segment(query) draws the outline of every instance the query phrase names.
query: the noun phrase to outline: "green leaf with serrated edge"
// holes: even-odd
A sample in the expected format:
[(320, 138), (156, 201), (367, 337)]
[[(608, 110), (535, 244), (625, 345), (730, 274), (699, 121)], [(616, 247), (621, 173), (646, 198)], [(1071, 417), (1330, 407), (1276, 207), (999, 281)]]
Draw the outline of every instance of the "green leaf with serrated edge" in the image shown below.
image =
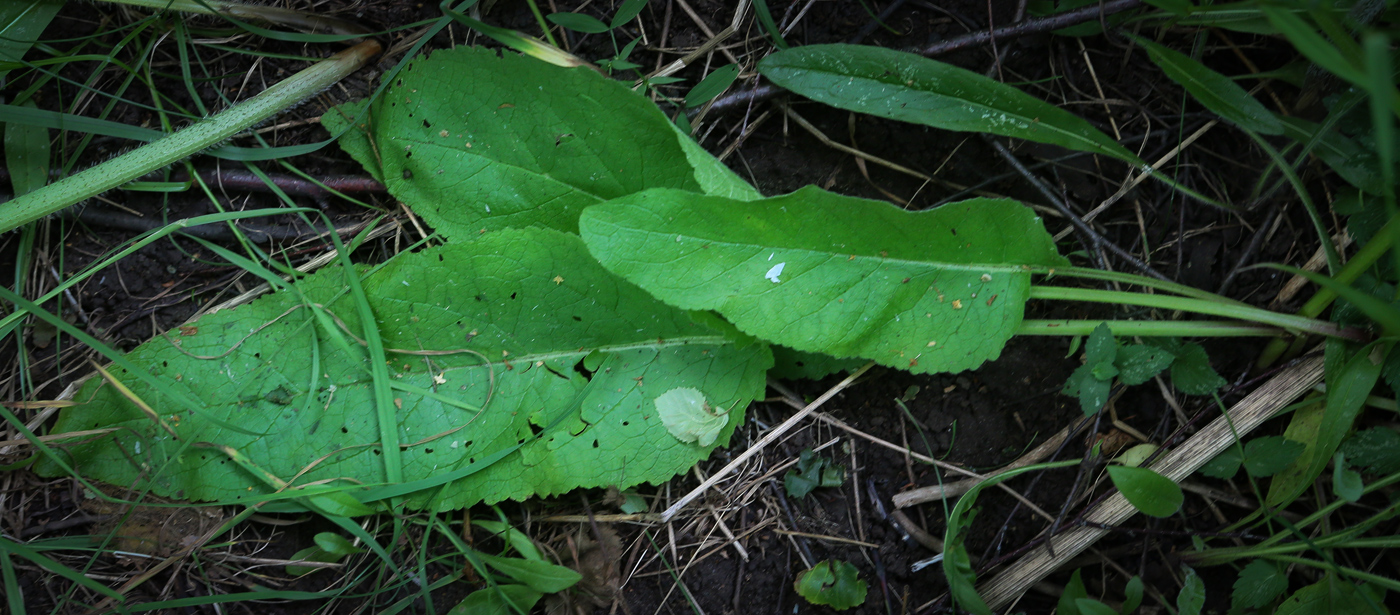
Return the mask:
[(715, 310), (748, 334), (803, 351), (864, 358), (917, 373), (969, 370), (995, 357), (1021, 322), (1031, 277), (1022, 265), (1060, 266), (1064, 264), (1033, 211), (1010, 200), (977, 199), (946, 205), (930, 212), (908, 212), (886, 203), (842, 196), (809, 187), (788, 195), (748, 202), (669, 190), (650, 190), (587, 209), (579, 226), (592, 254), (609, 268), (666, 302), (686, 309)]
[(537, 591), (544, 593), (552, 593), (562, 591), (576, 584), (582, 578), (580, 573), (566, 567), (542, 561), (482, 554), (476, 554), (480, 559), (496, 571)]
[(790, 380), (803, 379), (819, 380), (834, 373), (851, 371), (861, 366), (865, 361), (851, 358), (842, 359), (819, 353), (802, 352), (780, 345), (773, 345), (771, 349), (774, 355), (775, 365), (769, 373), (771, 377)]
[[(48, 184), (50, 156), (50, 138), (49, 129), (12, 122), (4, 125), (4, 150), (7, 167), (10, 173), (10, 181), (15, 197), (34, 190)], [(33, 101), (26, 101), (23, 106), (31, 108), (37, 107)]]
[(1243, 456), (1239, 446), (1233, 444), (1200, 467), (1198, 471), (1205, 476), (1224, 480), (1234, 477), (1242, 465)]
[(1338, 450), (1346, 455), (1347, 461), (1374, 474), (1387, 475), (1400, 471), (1400, 434), (1388, 427), (1378, 427), (1358, 431), (1341, 444)]
[(546, 16), (547, 20), (566, 29), (588, 34), (604, 33), (611, 29), (608, 25), (596, 18), (586, 14), (562, 12), (563, 13), (554, 13)]
[(794, 584), (795, 591), (812, 604), (829, 606), (836, 611), (845, 610), (863, 604), (866, 598), (867, 588), (866, 582), (860, 579), (858, 571), (852, 564), (841, 560), (825, 560), (817, 564), (812, 568), (800, 573)]
[(1107, 362), (1112, 362), (1116, 357), (1118, 346), (1107, 323), (1100, 323), (1091, 333), (1085, 343), (1085, 364), (1092, 365)]
[(1205, 589), (1204, 584), (1197, 573), (1192, 568), (1183, 565), (1184, 576), (1183, 585), (1176, 599), (1177, 615), (1200, 615), (1205, 601)]
[(541, 593), (523, 585), (508, 584), (484, 588), (474, 592), (448, 611), (448, 615), (517, 615), (521, 613), (530, 613), (535, 605), (542, 597)]
[(566, 69), (509, 53), (499, 57), (495, 51), (465, 47), (436, 51), (429, 58), (413, 60), (375, 102), (367, 122), (388, 190), (446, 237), (468, 239), (484, 229), (540, 226), (575, 232), (579, 212), (588, 205), (655, 187), (700, 191), (694, 172), (666, 117), (650, 100), (622, 85), (585, 68)]
[(1098, 379), (1093, 372), (1093, 367), (1089, 365), (1081, 365), (1072, 373), (1062, 391), (1066, 395), (1079, 398), (1082, 412), (1087, 416), (1099, 411), (1107, 402), (1111, 392), (1111, 382)]
[(1102, 362), (1091, 366), (1091, 372), (1095, 378), (1101, 381), (1110, 381), (1119, 374), (1119, 370), (1110, 362)]
[(685, 104), (687, 108), (697, 107), (713, 99), (721, 94), (732, 84), (739, 74), (739, 67), (735, 64), (729, 64), (714, 70), (688, 92), (685, 98)]
[(1339, 451), (1334, 457), (1333, 489), (1337, 496), (1349, 502), (1356, 503), (1363, 493), (1364, 484), (1359, 473), (1347, 467), (1345, 455)]
[[(762, 394), (771, 355), (761, 344), (738, 349), (728, 337), (696, 324), (687, 312), (667, 307), (595, 264), (577, 237), (542, 228), (492, 232), (475, 240), (401, 255), (362, 280), (389, 356), (406, 482), (424, 481), (498, 455), (498, 461), (449, 485), (438, 501), (439, 509), (563, 492), (581, 486), (626, 486), (665, 480), (708, 456), (711, 449), (678, 442), (655, 415), (653, 399), (669, 388), (692, 386), (732, 415), (715, 443), (725, 445), (750, 400)], [(301, 293), (344, 322), (344, 330), (323, 328), (294, 293), (277, 293), (243, 307), (203, 316), (174, 338), (157, 338), (128, 355), (175, 391), (204, 403), (203, 413), (192, 416), (140, 382), (112, 372), (163, 416), (178, 415), (176, 430), (183, 442), (212, 442), (236, 448), (270, 474), (300, 484), (345, 479), (369, 485), (383, 484), (384, 468), (374, 445), (379, 439), (364, 356), (348, 356), (330, 339), (363, 330), (351, 299), (341, 296), (344, 271), (331, 268), (298, 282)], [(90, 478), (117, 484), (150, 486), (158, 495), (191, 500), (249, 501), (272, 490), (215, 452), (174, 443), (122, 397), (94, 379), (77, 397), (93, 402), (63, 410), (56, 432), (117, 426), (114, 435), (69, 447), (72, 462)], [(263, 437), (220, 429), (204, 416), (228, 418), (264, 431)], [(594, 351), (605, 355), (589, 379), (574, 368)], [(406, 505), (424, 507), (435, 490), (409, 494)], [(319, 353), (319, 374), (311, 374), (313, 353)]]
[(1174, 355), (1162, 348), (1143, 344), (1136, 344), (1119, 347), (1114, 362), (1119, 370), (1118, 377), (1120, 381), (1129, 386), (1134, 386), (1145, 383), (1169, 367), (1175, 359)]
[(1182, 53), (1140, 37), (1127, 35), (1147, 51), (1150, 59), (1171, 79), (1180, 85), (1200, 103), (1227, 121), (1247, 130), (1262, 134), (1274, 135), (1283, 133), (1283, 126), (1265, 106), (1232, 80)]
[(658, 416), (670, 434), (682, 442), (694, 443), (702, 447), (710, 446), (730, 418), (724, 408), (712, 408), (707, 404), (703, 393), (691, 387), (678, 387), (663, 393), (653, 400)]
[(1124, 591), (1125, 599), (1119, 612), (1123, 615), (1128, 615), (1135, 612), (1141, 604), (1143, 598), (1144, 586), (1142, 579), (1138, 576), (1134, 576), (1126, 585)]
[(1231, 600), (1232, 609), (1261, 608), (1272, 602), (1286, 590), (1288, 585), (1287, 577), (1277, 564), (1263, 559), (1256, 559), (1249, 562), (1240, 572), (1234, 585)]
[(371, 128), (373, 117), (367, 113), (354, 128), (350, 129), (350, 123), (369, 102), (361, 100), (344, 103), (328, 109), (320, 118), (321, 125), (332, 134), (342, 134), (336, 143), (357, 162), (377, 181), (384, 183), (383, 171), (371, 137), (377, 132)]
[(1065, 585), (1064, 590), (1058, 600), (1057, 613), (1064, 615), (1080, 615), (1081, 612), (1077, 601), (1089, 597), (1082, 579), (1082, 571), (1078, 568), (1072, 573), (1069, 583)]
[[(671, 130), (675, 134), (688, 162), (694, 168), (694, 177), (703, 193), (745, 201), (764, 198), (755, 188), (741, 178), (732, 170), (698, 144), (689, 134), (673, 123), (667, 122)], [(686, 117), (682, 113), (677, 119)]]
[(806, 497), (810, 492), (819, 487), (839, 487), (844, 479), (844, 467), (832, 463), (829, 459), (819, 456), (811, 449), (804, 449), (800, 452), (799, 460), (795, 469), (791, 469), (784, 475), (784, 486), (789, 495), (800, 499)]
[(1107, 470), (1113, 483), (1130, 503), (1139, 511), (1154, 517), (1168, 517), (1175, 513), (1180, 507), (1184, 499), (1183, 493), (1178, 485), (1169, 479), (1149, 469), (1118, 466), (1109, 466)]
[(1243, 465), (1247, 472), (1254, 477), (1266, 477), (1274, 475), (1289, 466), (1306, 448), (1303, 443), (1287, 439), (1281, 436), (1268, 436), (1253, 439), (1245, 445)]
[(1081, 118), (1015, 88), (967, 70), (910, 53), (870, 46), (835, 44), (797, 47), (772, 54), (760, 61), (758, 71), (778, 85), (813, 100), (847, 110), (949, 130), (988, 133), (1062, 146), (1074, 150), (1103, 154), (1140, 165), (1141, 159)]
[[(1314, 431), (1293, 435), (1291, 423), (1285, 436), (1305, 444), (1305, 450), (1291, 466), (1272, 481), (1266, 500), (1270, 507), (1285, 506), (1290, 503), (1319, 477), (1345, 437), (1351, 430), (1360, 411), (1379, 378), (1385, 352), (1389, 351), (1391, 345), (1386, 342), (1373, 342), (1354, 355), (1346, 359), (1341, 368), (1325, 373), (1327, 396), (1323, 411)], [(1325, 352), (1335, 354), (1330, 344)]]
[(1303, 615), (1366, 614), (1374, 612), (1360, 590), (1351, 582), (1328, 572), (1322, 580), (1300, 589), (1283, 601), (1275, 611), (1275, 615)]
[(1082, 385), (1079, 391), (1079, 399), (1081, 403), (1081, 409), (1085, 416), (1091, 415), (1103, 408), (1111, 394), (1111, 381), (1094, 378), (1087, 378), (1082, 381)]
[(1208, 356), (1204, 348), (1197, 344), (1189, 343), (1182, 345), (1171, 368), (1173, 386), (1184, 393), (1192, 395), (1209, 395), (1225, 385), (1227, 381), (1211, 368)]

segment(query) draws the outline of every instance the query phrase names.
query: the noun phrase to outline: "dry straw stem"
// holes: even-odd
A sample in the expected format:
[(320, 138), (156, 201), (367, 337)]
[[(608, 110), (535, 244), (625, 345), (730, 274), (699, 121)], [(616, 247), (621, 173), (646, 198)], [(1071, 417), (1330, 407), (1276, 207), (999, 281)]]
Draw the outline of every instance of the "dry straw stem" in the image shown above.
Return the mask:
[(134, 180), (152, 171), (160, 169), (214, 146), (333, 85), (362, 66), (382, 49), (376, 41), (366, 41), (314, 64), (246, 101), (161, 139), (10, 201), (0, 221), (0, 232), (5, 232)]
[[(1323, 374), (1323, 358), (1317, 356), (1304, 359), (1285, 369), (1231, 408), (1227, 416), (1219, 417), (1179, 447), (1164, 455), (1151, 469), (1179, 483), (1219, 453), (1235, 443), (1237, 436), (1243, 436), (1270, 418), (1280, 409), (1321, 381)], [(998, 574), (978, 590), (992, 610), (1004, 607), (1034, 584), (1086, 549), (1109, 531), (1095, 527), (1082, 526), (1054, 537), (1054, 556), (1044, 547), (1039, 547)], [(1137, 512), (1120, 493), (1116, 493), (1084, 517), (1089, 523), (1110, 526), (1118, 525)]]

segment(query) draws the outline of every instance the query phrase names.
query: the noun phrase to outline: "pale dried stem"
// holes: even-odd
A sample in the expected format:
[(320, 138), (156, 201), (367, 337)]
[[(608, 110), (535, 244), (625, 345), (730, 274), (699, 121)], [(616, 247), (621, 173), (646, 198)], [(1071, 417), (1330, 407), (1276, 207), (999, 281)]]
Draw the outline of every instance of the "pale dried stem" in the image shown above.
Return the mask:
[[(1151, 469), (1174, 481), (1180, 482), (1216, 455), (1274, 415), (1279, 409), (1309, 390), (1322, 379), (1323, 361), (1321, 357), (1311, 357), (1302, 360), (1279, 373), (1229, 410), (1228, 416), (1221, 416), (1177, 448), (1169, 452), (1152, 465)], [(1109, 531), (1083, 525), (1055, 537), (1055, 555), (1051, 555), (1044, 546), (1039, 547), (1000, 572), (989, 582), (979, 588), (979, 592), (990, 607), (995, 610), (1009, 603), (1037, 582), (1083, 551)], [(1116, 493), (1084, 517), (1088, 523), (1117, 526), (1137, 512), (1120, 493)]]

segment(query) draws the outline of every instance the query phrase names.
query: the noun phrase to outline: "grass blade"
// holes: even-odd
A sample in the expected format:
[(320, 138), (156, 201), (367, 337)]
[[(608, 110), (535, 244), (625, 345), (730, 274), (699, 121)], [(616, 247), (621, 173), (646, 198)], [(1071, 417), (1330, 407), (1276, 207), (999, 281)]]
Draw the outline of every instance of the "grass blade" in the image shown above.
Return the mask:
[(1150, 58), (1166, 75), (1185, 89), (1200, 103), (1226, 120), (1244, 129), (1263, 134), (1274, 135), (1283, 133), (1283, 126), (1260, 102), (1229, 78), (1205, 66), (1189, 56), (1140, 37), (1130, 37), (1146, 50)]

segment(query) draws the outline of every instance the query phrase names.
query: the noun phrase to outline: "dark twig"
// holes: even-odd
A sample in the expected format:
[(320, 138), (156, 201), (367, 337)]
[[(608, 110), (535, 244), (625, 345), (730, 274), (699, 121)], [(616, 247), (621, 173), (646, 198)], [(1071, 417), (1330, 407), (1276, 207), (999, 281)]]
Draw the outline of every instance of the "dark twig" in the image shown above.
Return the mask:
[[(386, 192), (384, 185), (368, 177), (339, 175), (316, 178), (315, 182), (297, 176), (282, 174), (266, 174), (272, 185), (290, 196), (307, 196), (319, 201), (334, 196), (328, 189), (344, 194), (381, 194)], [(205, 169), (197, 172), (201, 179), (212, 187), (238, 191), (269, 192), (273, 189), (266, 181), (249, 171), (237, 169)], [(175, 172), (168, 180), (159, 172), (143, 177), (139, 181), (165, 181), (180, 182), (189, 181), (189, 175), (183, 171)], [(9, 171), (0, 166), (0, 184), (9, 184)], [(320, 182), (325, 188), (315, 183)]]
[(935, 56), (995, 41), (1019, 37), (1024, 35), (1047, 32), (1098, 19), (1120, 12), (1140, 7), (1143, 0), (1113, 0), (1099, 4), (1093, 4), (1080, 9), (1036, 19), (1026, 20), (991, 30), (979, 30), (913, 51), (925, 56)]
[[(991, 30), (978, 30), (919, 49), (910, 51), (929, 57), (948, 53), (988, 43), (993, 40), (999, 41), (1031, 34), (1047, 32), (1097, 19), (1141, 6), (1143, 0), (1113, 0), (1043, 18), (1027, 20)], [(747, 108), (754, 103), (769, 99), (785, 90), (774, 85), (765, 83), (754, 87), (736, 90), (714, 100), (709, 109), (709, 113), (725, 113)]]
[(1255, 257), (1260, 249), (1265, 238), (1268, 234), (1269, 227), (1273, 225), (1275, 220), (1283, 208), (1279, 207), (1272, 209), (1266, 217), (1263, 223), (1254, 234), (1250, 242), (1215, 293), (1223, 295), (1239, 274)]
[(985, 141), (995, 149), (999, 155), (1029, 182), (1083, 235), (1091, 239), (1095, 245), (1088, 246), (1092, 249), (1105, 248), (1144, 273), (1164, 281), (1172, 281), (1120, 247), (1100, 235), (1095, 231), (1075, 213), (1071, 211), (1066, 203), (1038, 177), (1032, 173), (1003, 145), (995, 139), (983, 135)]
[[(148, 217), (142, 217), (122, 212), (89, 206), (65, 210), (62, 215), (74, 218), (93, 227), (140, 232), (146, 232), (162, 228), (172, 221)], [(292, 223), (256, 225), (245, 222), (237, 222), (238, 230), (251, 241), (258, 244), (296, 240), (324, 233), (326, 229)], [(192, 226), (179, 230), (183, 234), (213, 241), (226, 241), (234, 239), (234, 231), (226, 224), (208, 224), (199, 226)], [(356, 222), (336, 228), (339, 235), (363, 229), (363, 222)]]
[(883, 10), (875, 17), (868, 22), (857, 33), (847, 40), (847, 44), (859, 44), (879, 27), (897, 10), (905, 4), (906, 0), (894, 0)]

